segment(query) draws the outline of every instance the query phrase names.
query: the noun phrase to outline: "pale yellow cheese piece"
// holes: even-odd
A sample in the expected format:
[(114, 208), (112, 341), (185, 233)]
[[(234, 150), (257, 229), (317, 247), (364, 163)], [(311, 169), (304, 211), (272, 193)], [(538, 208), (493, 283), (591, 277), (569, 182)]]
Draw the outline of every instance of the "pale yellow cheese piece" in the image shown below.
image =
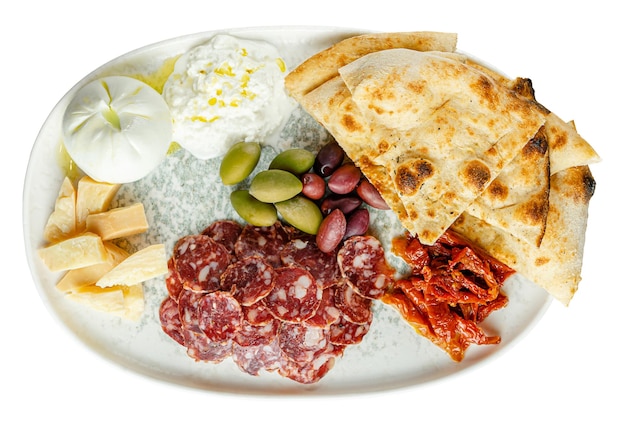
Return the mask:
[(55, 287), (62, 292), (68, 293), (77, 291), (86, 286), (93, 285), (104, 275), (129, 256), (129, 253), (116, 245), (109, 242), (104, 242), (105, 249), (107, 250), (107, 258), (105, 262), (81, 268), (69, 270), (61, 279)]
[(79, 232), (85, 230), (87, 217), (91, 214), (98, 213), (108, 210), (114, 197), (122, 185), (95, 181), (87, 175), (79, 180), (77, 185), (76, 204), (76, 227)]
[(124, 294), (124, 317), (131, 320), (137, 321), (143, 314), (145, 307), (143, 285), (141, 284), (137, 284), (130, 286), (121, 286)]
[(72, 300), (87, 306), (95, 310), (113, 314), (124, 318), (126, 311), (126, 304), (124, 296), (124, 290), (119, 286), (107, 288), (103, 288), (92, 285), (84, 287), (77, 291), (69, 294), (65, 297)]
[(104, 212), (88, 215), (86, 219), (86, 230), (97, 234), (105, 241), (133, 235), (144, 232), (149, 228), (144, 208), (143, 203), (137, 203), (130, 206), (114, 208)]
[(103, 288), (93, 285), (83, 287), (67, 295), (67, 298), (89, 307), (97, 311), (104, 312), (124, 318), (135, 321), (139, 320), (144, 311), (145, 307), (143, 288), (141, 284), (130, 286), (116, 286)]
[(102, 277), (96, 284), (98, 287), (108, 287), (116, 285), (125, 285), (130, 286), (167, 273), (168, 271), (167, 262), (167, 258), (164, 244), (154, 244), (134, 253)]
[(107, 259), (107, 252), (101, 239), (98, 235), (86, 232), (84, 233), (37, 250), (40, 257), (48, 268), (53, 272), (80, 268), (105, 262)]
[(44, 239), (50, 242), (57, 242), (66, 239), (75, 233), (76, 227), (76, 191), (70, 179), (66, 176), (63, 181), (56, 200), (53, 212), (51, 213), (44, 229)]

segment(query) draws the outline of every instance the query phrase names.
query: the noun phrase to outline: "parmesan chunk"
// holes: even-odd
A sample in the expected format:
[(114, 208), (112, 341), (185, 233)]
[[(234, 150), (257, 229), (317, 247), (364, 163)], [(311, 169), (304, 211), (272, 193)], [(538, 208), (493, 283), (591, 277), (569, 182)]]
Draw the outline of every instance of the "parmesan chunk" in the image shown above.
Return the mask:
[(114, 197), (121, 186), (120, 184), (113, 184), (96, 181), (89, 177), (85, 176), (79, 180), (76, 197), (76, 223), (77, 231), (85, 230), (86, 226), (86, 220), (88, 215), (102, 212), (108, 210)]
[(144, 311), (145, 306), (143, 288), (143, 284), (137, 284), (130, 286), (121, 286), (124, 294), (124, 313), (123, 317), (135, 321), (139, 320)]
[(146, 218), (143, 203), (137, 203), (131, 206), (114, 208), (104, 212), (88, 215), (86, 219), (86, 230), (97, 234), (105, 241), (137, 234), (146, 231), (149, 226)]
[(105, 262), (107, 259), (107, 252), (101, 239), (98, 235), (86, 232), (80, 235), (59, 242), (38, 250), (39, 255), (47, 267), (53, 272), (80, 268)]
[(90, 307), (96, 310), (113, 314), (120, 316), (124, 315), (125, 310), (124, 293), (121, 287), (101, 288), (93, 285), (82, 288), (76, 292), (67, 295), (67, 298)]
[(102, 277), (96, 284), (98, 287), (108, 287), (116, 285), (124, 285), (129, 286), (134, 285), (155, 277), (166, 274), (168, 272), (166, 251), (164, 244), (154, 244), (136, 252), (127, 258)]
[(105, 262), (81, 268), (69, 270), (56, 285), (57, 289), (66, 293), (75, 292), (86, 286), (95, 284), (99, 279), (129, 256), (130, 254), (126, 251), (109, 242), (103, 242), (107, 252), (107, 258)]
[(44, 229), (44, 237), (47, 242), (57, 242), (68, 238), (76, 231), (76, 219), (75, 215), (76, 199), (76, 191), (72, 183), (68, 177), (65, 176), (55, 203), (54, 209), (50, 216)]
[(83, 287), (67, 295), (67, 298), (89, 307), (97, 311), (104, 312), (131, 320), (136, 321), (140, 318), (144, 311), (144, 296), (142, 284), (138, 284), (133, 286), (116, 286), (104, 288), (93, 285)]

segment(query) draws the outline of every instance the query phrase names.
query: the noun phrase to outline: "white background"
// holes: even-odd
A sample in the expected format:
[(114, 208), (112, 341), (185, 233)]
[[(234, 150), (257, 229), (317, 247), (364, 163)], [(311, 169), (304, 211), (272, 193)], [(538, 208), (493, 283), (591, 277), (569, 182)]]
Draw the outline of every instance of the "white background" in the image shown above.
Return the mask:
[[(439, 1), (423, 5), (416, 1), (236, 1), (116, 1), (97, 2), (59, 0), (47, 2), (14, 1), (4, 5), (0, 20), (2, 159), (3, 207), (2, 268), (0, 351), (0, 421), (36, 421), (45, 417), (68, 422), (87, 421), (313, 421), (401, 420), (422, 421), (564, 421), (624, 421), (624, 311), (625, 282), (623, 253), (624, 213), (617, 205), (624, 193), (625, 92), (622, 62), (625, 35), (623, 18), (612, 1), (575, 2), (525, 1), (521, 2)], [(592, 167), (598, 186), (591, 203), (582, 284), (568, 309), (554, 301), (542, 320), (507, 353), (460, 376), (422, 387), (335, 398), (259, 398), (202, 392), (156, 382), (110, 364), (80, 343), (51, 315), (36, 290), (26, 262), (22, 236), (22, 189), (30, 151), (40, 127), (58, 100), (85, 75), (106, 62), (133, 49), (176, 36), (223, 28), (272, 25), (325, 25), (385, 31), (429, 30), (458, 32), (460, 47), (511, 75), (532, 78), (539, 101), (566, 120), (575, 119), (578, 130), (598, 150), (604, 161)]]

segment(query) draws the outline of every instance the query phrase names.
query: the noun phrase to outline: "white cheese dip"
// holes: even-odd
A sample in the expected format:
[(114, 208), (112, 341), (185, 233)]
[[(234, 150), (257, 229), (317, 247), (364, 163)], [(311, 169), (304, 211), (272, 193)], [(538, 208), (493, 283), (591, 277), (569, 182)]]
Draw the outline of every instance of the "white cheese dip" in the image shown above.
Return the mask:
[(296, 104), (284, 89), (284, 79), (287, 69), (277, 49), (267, 42), (243, 39), (227, 35), (216, 35), (206, 43), (192, 48), (177, 60), (173, 72), (165, 83), (162, 95), (170, 108), (173, 126), (173, 139), (197, 158), (206, 159), (223, 155), (235, 143), (241, 141), (253, 141), (272, 145), (272, 137), (280, 128)]

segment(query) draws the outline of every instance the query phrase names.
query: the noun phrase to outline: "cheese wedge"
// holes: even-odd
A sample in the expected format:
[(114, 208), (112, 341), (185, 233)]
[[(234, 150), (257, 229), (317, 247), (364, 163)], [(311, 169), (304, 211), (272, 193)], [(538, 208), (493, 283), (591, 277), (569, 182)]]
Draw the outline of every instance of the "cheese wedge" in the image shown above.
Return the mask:
[(107, 252), (101, 239), (98, 235), (86, 232), (80, 235), (56, 243), (38, 250), (38, 254), (48, 268), (53, 272), (80, 268), (105, 262), (107, 259)]
[(44, 239), (49, 242), (58, 242), (71, 236), (76, 231), (76, 219), (75, 215), (76, 201), (76, 191), (70, 179), (66, 176), (63, 181), (55, 203), (54, 209), (50, 216), (44, 229)]
[(77, 291), (66, 296), (67, 298), (87, 306), (95, 310), (113, 314), (122, 317), (124, 317), (126, 310), (124, 294), (124, 290), (120, 287), (101, 288), (94, 285), (84, 287)]
[(143, 288), (143, 284), (137, 284), (130, 286), (121, 286), (124, 297), (124, 313), (123, 317), (135, 321), (137, 321), (143, 314), (145, 307)]
[(113, 184), (95, 181), (90, 176), (85, 176), (79, 180), (77, 189), (76, 206), (76, 228), (78, 232), (85, 230), (87, 217), (91, 214), (98, 213), (108, 210), (114, 197), (122, 184)]
[(130, 206), (114, 208), (104, 212), (88, 215), (86, 219), (86, 230), (97, 234), (105, 241), (133, 235), (140, 233), (145, 232), (149, 227), (145, 213), (143, 203), (137, 203)]
[(61, 279), (56, 286), (59, 291), (67, 293), (75, 292), (86, 286), (93, 285), (103, 276), (130, 255), (128, 252), (109, 242), (104, 242), (105, 249), (107, 250), (107, 258), (105, 262), (81, 268), (69, 270)]
[(137, 284), (152, 278), (168, 273), (167, 258), (164, 244), (154, 244), (136, 252), (123, 261), (105, 275), (95, 284), (100, 287), (108, 287), (116, 285), (124, 285), (129, 286)]
[(103, 288), (93, 285), (83, 287), (67, 295), (67, 298), (76, 302), (82, 304), (100, 312), (103, 312), (131, 320), (136, 321), (141, 317), (144, 311), (145, 307), (143, 288), (141, 284), (131, 286), (116, 286)]

